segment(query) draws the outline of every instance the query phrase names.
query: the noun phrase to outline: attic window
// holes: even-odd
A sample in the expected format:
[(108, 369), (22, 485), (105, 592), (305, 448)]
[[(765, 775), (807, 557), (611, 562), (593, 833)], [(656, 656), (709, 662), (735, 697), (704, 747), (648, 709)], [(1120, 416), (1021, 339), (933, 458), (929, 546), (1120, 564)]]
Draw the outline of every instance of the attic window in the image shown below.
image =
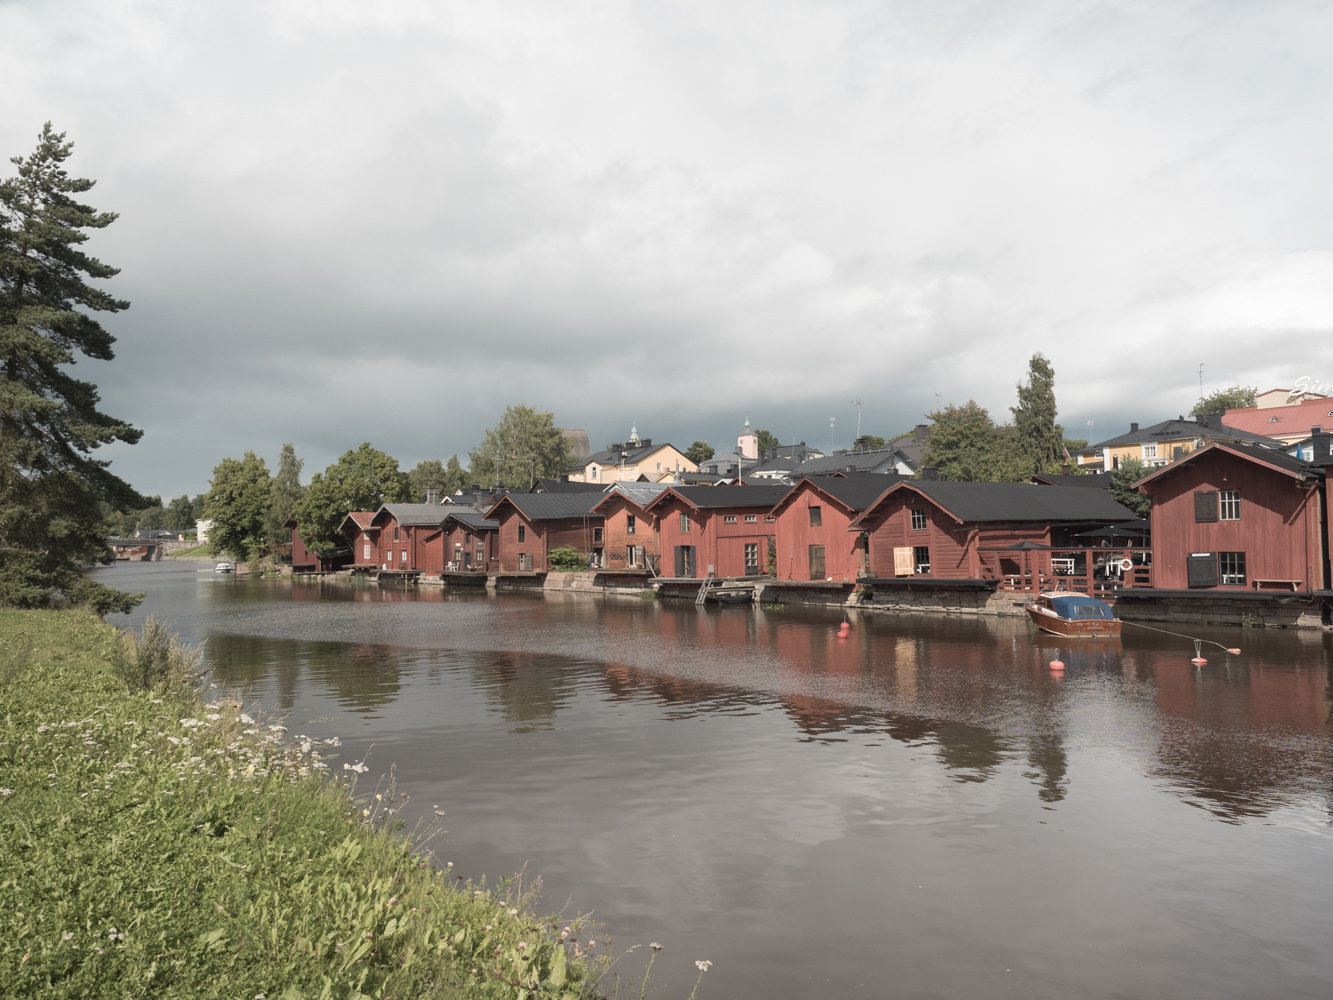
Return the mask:
[(1281, 417), (1276, 416), (1272, 416), (1269, 421), (1271, 423), (1279, 422)]

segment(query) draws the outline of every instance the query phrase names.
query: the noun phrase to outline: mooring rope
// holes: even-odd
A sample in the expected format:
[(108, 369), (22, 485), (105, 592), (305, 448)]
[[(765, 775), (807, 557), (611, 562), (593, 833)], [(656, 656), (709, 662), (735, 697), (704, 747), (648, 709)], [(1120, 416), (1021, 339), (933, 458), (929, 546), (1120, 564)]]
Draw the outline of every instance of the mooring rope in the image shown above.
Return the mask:
[(1136, 622), (1120, 619), (1123, 624), (1129, 624), (1141, 628), (1190, 640), (1196, 644), (1196, 653), (1199, 652), (1199, 645), (1205, 643), (1216, 646), (1233, 655), (1238, 655), (1241, 651), (1237, 648), (1230, 648), (1214, 641), (1199, 638), (1141, 624)]

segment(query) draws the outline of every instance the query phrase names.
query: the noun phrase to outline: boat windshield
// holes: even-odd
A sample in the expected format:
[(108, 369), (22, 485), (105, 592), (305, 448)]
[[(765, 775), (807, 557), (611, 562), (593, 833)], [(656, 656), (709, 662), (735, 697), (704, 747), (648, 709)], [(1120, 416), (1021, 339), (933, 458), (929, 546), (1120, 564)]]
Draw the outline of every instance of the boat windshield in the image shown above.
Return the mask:
[(1110, 607), (1103, 602), (1083, 595), (1061, 595), (1052, 597), (1051, 601), (1058, 615), (1068, 620), (1079, 619), (1098, 619), (1113, 620), (1114, 616)]

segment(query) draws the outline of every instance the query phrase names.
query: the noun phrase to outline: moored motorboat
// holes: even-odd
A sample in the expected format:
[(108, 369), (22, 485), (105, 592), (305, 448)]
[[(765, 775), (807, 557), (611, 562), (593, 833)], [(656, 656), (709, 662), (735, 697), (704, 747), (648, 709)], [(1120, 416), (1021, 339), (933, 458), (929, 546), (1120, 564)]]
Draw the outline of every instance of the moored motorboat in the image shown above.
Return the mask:
[(215, 567), (215, 573), (232, 573), (234, 569), (233, 564), (226, 562), (219, 562)]
[(1120, 635), (1122, 624), (1114, 615), (1109, 605), (1102, 601), (1085, 595), (1062, 592), (1045, 592), (1036, 596), (1024, 606), (1033, 622), (1044, 631), (1064, 637), (1116, 637)]

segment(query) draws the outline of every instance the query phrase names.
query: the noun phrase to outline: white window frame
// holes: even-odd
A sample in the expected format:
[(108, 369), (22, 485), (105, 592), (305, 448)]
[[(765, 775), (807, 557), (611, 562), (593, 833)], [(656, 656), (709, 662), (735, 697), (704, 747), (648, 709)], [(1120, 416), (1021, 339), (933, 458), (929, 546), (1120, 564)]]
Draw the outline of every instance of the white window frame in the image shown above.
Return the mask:
[(1219, 520), (1236, 521), (1241, 520), (1241, 499), (1239, 490), (1221, 490), (1218, 496)]

